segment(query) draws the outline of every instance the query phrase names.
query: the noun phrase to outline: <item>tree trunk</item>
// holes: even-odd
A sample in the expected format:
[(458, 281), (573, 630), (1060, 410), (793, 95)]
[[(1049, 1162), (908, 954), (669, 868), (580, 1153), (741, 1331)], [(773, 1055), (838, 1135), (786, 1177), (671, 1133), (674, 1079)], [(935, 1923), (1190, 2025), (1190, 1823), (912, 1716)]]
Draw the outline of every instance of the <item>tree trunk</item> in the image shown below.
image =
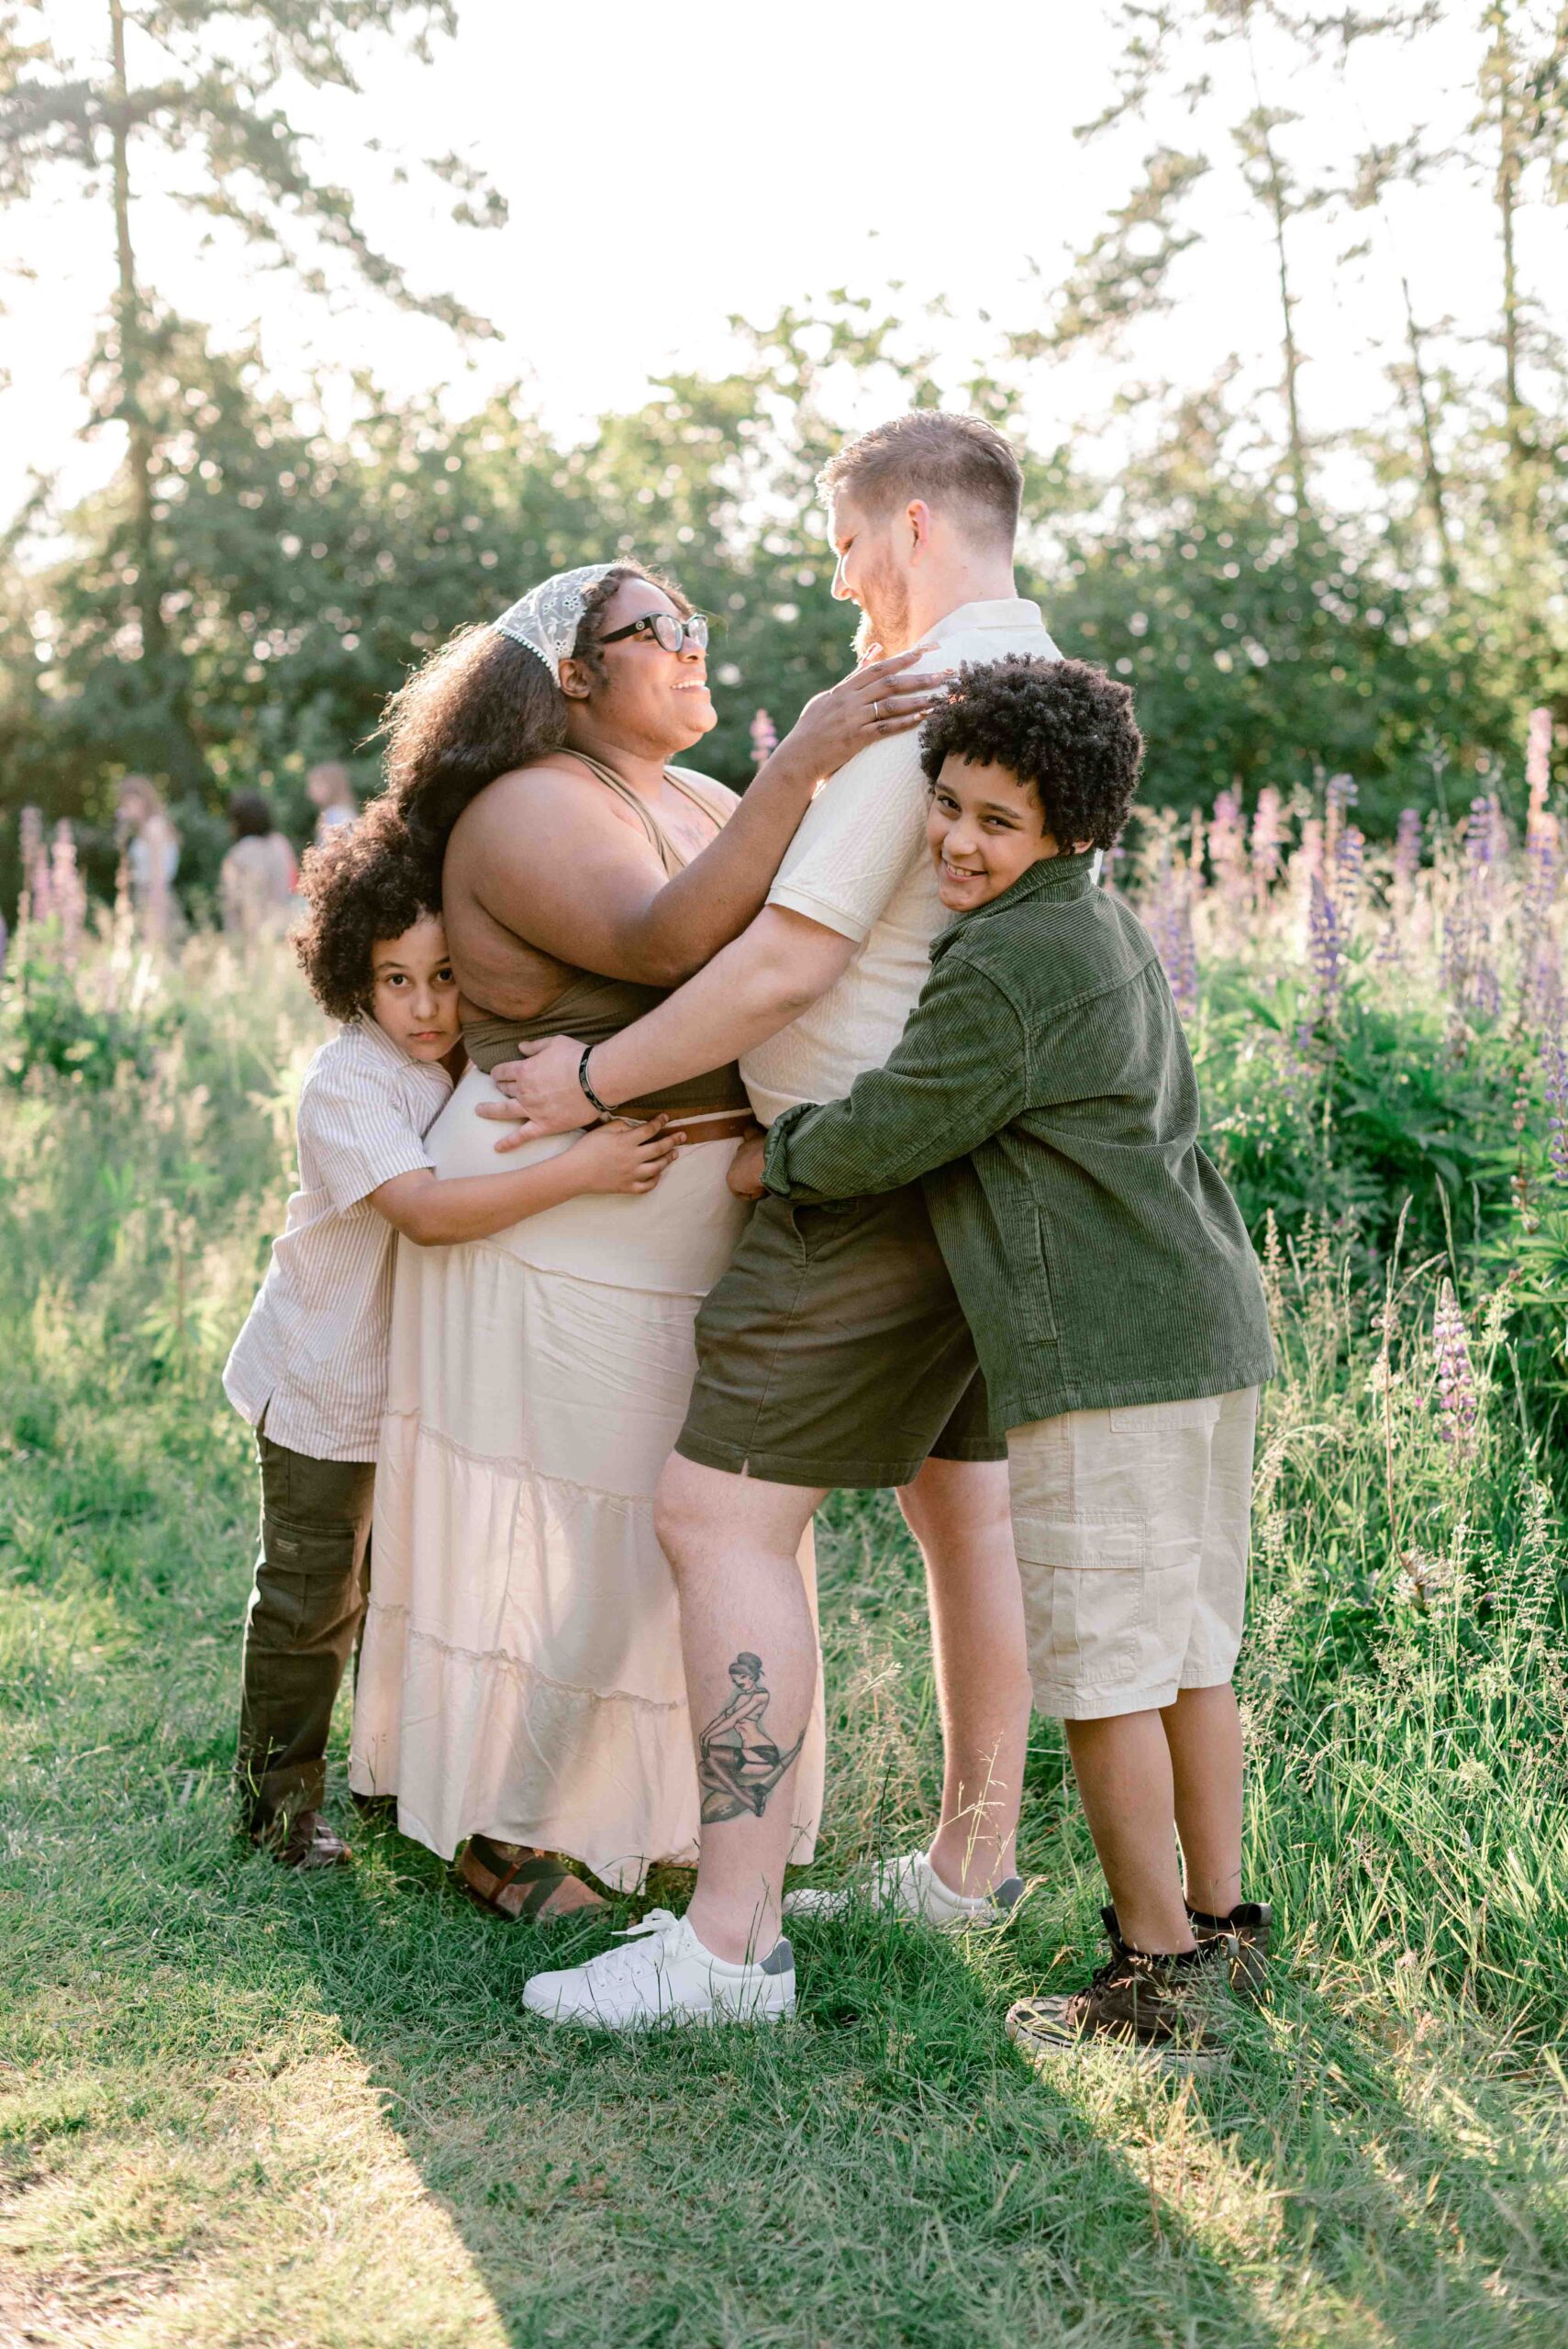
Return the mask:
[(145, 334), (130, 225), (129, 117), (124, 0), (108, 0), (112, 56), (109, 115), (117, 257), (116, 311), (118, 366), (117, 409), (128, 431), (127, 458), (131, 495), (131, 537), (137, 579), (129, 601), (138, 619), (147, 718), (147, 746), (139, 754), (150, 764), (162, 767), (182, 790), (199, 788), (205, 765), (188, 721), (179, 665), (172, 653), (162, 603), (163, 584), (154, 509), (158, 441), (144, 404)]
[(1299, 409), (1298, 382), (1301, 361), (1295, 330), (1296, 298), (1291, 288), (1285, 235), (1290, 211), (1266, 115), (1260, 99), (1258, 119), (1260, 139), (1266, 169), (1266, 198), (1273, 224), (1283, 326), (1284, 388), (1287, 419), (1288, 463), (1299, 522), (1308, 512), (1306, 451)]
[(117, 278), (116, 307), (119, 376), (117, 407), (128, 430), (128, 460), (132, 496), (132, 532), (137, 571), (135, 600), (144, 660), (161, 685), (168, 641), (161, 608), (153, 508), (154, 444), (142, 403), (142, 321), (130, 228), (128, 93), (123, 0), (108, 0), (113, 59), (111, 125)]
[(1529, 412), (1520, 389), (1520, 310), (1516, 252), (1516, 222), (1520, 169), (1519, 131), (1516, 85), (1517, 69), (1506, 0), (1495, 0), (1486, 14), (1494, 42), (1489, 60), (1497, 108), (1498, 162), (1496, 182), (1502, 258), (1501, 346), (1503, 358), (1507, 445), (1517, 506), (1528, 498), (1527, 472), (1531, 453), (1527, 421)]
[(1412, 377), (1423, 465), (1423, 484), (1440, 551), (1442, 577), (1451, 593), (1456, 577), (1447, 507), (1447, 486), (1437, 453), (1432, 413), (1420, 342), (1407, 278), (1401, 273)]

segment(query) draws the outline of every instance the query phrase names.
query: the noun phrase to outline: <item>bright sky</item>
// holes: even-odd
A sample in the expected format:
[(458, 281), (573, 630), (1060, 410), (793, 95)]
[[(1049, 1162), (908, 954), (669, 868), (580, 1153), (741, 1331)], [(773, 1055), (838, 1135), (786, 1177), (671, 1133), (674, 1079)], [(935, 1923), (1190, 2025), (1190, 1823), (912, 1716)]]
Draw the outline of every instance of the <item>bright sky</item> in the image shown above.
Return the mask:
[[(1232, 166), (1223, 127), (1251, 104), (1243, 60), (1206, 59), (1220, 76), (1216, 109), (1195, 126), (1173, 102), (1085, 150), (1071, 136), (1109, 96), (1117, 39), (1106, 10), (1053, 0), (990, 0), (970, 10), (917, 0), (896, 12), (859, 0), (794, 0), (787, 9), (740, 0), (595, 0), (591, 9), (522, 0), (459, 0), (461, 34), (423, 68), (389, 41), (362, 43), (363, 94), (351, 99), (301, 93), (295, 119), (321, 137), (320, 168), (357, 192), (366, 229), (423, 284), (449, 287), (503, 330), (465, 360), (445, 332), (358, 290), (321, 303), (227, 244), (202, 250), (203, 224), (159, 193), (178, 166), (143, 151), (135, 230), (145, 273), (165, 299), (228, 337), (259, 324), (270, 364), (285, 386), (368, 365), (396, 395), (443, 382), (465, 406), (492, 384), (521, 376), (548, 419), (564, 430), (640, 396), (663, 364), (722, 366), (730, 312), (765, 322), (781, 305), (840, 284), (868, 292), (902, 281), (891, 307), (945, 298), (955, 368), (1002, 325), (1033, 325), (1069, 255), (1090, 241), (1154, 144), (1205, 144), (1217, 164), (1195, 216), (1207, 241), (1180, 265), (1178, 306), (1121, 359), (1039, 371), (1030, 395), (1041, 429), (1093, 426), (1124, 380), (1201, 383), (1234, 351), (1262, 395), (1277, 380), (1277, 321), (1269, 247)], [(1407, 268), (1422, 320), (1474, 332), (1491, 320), (1497, 263), (1483, 183), (1451, 171), (1437, 188), (1398, 200), (1370, 259), (1340, 262), (1367, 228), (1321, 211), (1296, 232), (1309, 429), (1343, 433), (1386, 402), (1379, 369), (1401, 346), (1396, 266)], [(83, 490), (113, 465), (111, 442), (83, 443), (79, 370), (112, 285), (112, 216), (63, 173), (0, 219), (9, 386), (0, 395), (0, 512), (13, 511), (35, 466)], [(1258, 61), (1262, 97), (1304, 116), (1284, 137), (1305, 177), (1424, 121), (1446, 137), (1465, 124), (1476, 8), (1464, 0), (1420, 43), (1351, 77), (1300, 77), (1265, 50)], [(452, 227), (427, 181), (398, 189), (370, 139), (411, 157), (457, 149), (479, 161), (510, 198), (510, 227), (481, 235)], [(49, 0), (49, 28), (61, 51), (96, 54), (107, 35), (105, 0)], [(1562, 214), (1535, 213), (1525, 221), (1524, 258), (1539, 286), (1568, 284)]]

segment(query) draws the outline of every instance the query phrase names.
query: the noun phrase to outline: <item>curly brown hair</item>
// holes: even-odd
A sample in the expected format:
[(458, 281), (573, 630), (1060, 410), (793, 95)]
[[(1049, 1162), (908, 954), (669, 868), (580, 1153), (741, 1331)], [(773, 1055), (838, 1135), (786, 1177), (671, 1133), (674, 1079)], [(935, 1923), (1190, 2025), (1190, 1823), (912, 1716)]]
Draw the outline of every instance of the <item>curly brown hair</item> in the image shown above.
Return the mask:
[[(568, 703), (539, 655), (483, 622), (461, 629), (394, 693), (384, 708), (387, 795), (437, 876), (451, 828), (470, 802), (496, 777), (535, 762), (564, 742)], [(684, 615), (694, 607), (673, 581), (632, 560), (617, 563), (588, 592), (573, 651), (597, 681), (606, 674), (597, 646), (600, 616), (620, 584), (628, 578), (640, 578), (665, 593)]]
[(920, 729), (920, 757), (926, 778), (934, 785), (947, 757), (1004, 767), (1033, 789), (1042, 809), (1045, 830), (1062, 846), (1085, 840), (1096, 848), (1111, 848), (1126, 824), (1137, 787), (1144, 744), (1132, 713), (1132, 690), (1085, 662), (1011, 654), (991, 664), (962, 664), (958, 678)]
[(328, 1017), (347, 1021), (370, 1007), (373, 988), (373, 950), (376, 942), (400, 937), (424, 917), (440, 914), (439, 888), (433, 885), (430, 864), (390, 799), (374, 800), (356, 823), (341, 825), (303, 856), (301, 878), (309, 913), (293, 938), (294, 949), (314, 996)]

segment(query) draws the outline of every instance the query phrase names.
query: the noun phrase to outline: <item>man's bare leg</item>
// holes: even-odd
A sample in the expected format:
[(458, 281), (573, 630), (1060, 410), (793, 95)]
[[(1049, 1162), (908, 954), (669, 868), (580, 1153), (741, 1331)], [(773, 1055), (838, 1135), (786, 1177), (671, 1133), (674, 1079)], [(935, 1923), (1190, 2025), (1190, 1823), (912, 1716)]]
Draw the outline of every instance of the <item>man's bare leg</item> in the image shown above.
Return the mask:
[[(683, 1651), (704, 1810), (697, 1884), (686, 1916), (704, 1947), (730, 1963), (765, 1958), (779, 1937), (783, 1878), (792, 1835), (795, 1755), (811, 1715), (817, 1668), (815, 1629), (795, 1553), (822, 1491), (773, 1484), (701, 1466), (674, 1454), (666, 1464), (654, 1503), (657, 1533), (680, 1586)], [(757, 1760), (760, 1746), (776, 1751), (777, 1776)], [(759, 1709), (753, 1692), (760, 1684), (767, 1701)]]
[(1021, 1589), (1010, 1520), (1006, 1463), (929, 1460), (898, 1499), (925, 1559), (940, 1718), (944, 1743), (943, 1816), (929, 1854), (937, 1875), (950, 1890), (976, 1897), (1016, 1872), (1016, 1841), (1031, 1702)]
[(1173, 1768), (1175, 1822), (1184, 1865), (1186, 1900), (1194, 1909), (1211, 1916), (1228, 1917), (1241, 1897), (1241, 1857), (1243, 1758), (1240, 1717), (1233, 1687), (1227, 1685), (1180, 1690), (1175, 1702), (1161, 1713)]

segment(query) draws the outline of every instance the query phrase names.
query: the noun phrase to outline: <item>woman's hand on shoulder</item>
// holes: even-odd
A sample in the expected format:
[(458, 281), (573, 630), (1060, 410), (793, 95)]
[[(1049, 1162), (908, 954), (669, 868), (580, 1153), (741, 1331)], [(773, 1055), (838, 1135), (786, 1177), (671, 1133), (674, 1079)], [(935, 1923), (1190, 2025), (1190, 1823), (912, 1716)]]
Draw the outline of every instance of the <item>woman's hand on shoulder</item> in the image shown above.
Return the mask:
[(869, 744), (916, 729), (946, 693), (954, 671), (916, 668), (939, 651), (934, 645), (925, 644), (894, 656), (870, 658), (845, 679), (809, 700), (773, 758), (801, 763), (814, 781), (828, 776)]

